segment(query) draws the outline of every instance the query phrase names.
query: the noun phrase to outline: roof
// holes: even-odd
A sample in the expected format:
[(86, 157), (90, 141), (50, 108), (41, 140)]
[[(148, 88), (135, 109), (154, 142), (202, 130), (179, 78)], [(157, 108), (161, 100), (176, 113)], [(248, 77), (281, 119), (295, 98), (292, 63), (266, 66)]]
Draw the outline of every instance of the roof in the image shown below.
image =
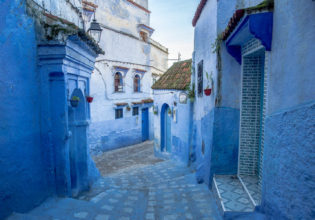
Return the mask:
[(191, 79), (191, 72), (192, 60), (190, 59), (191, 60), (187, 60), (174, 63), (160, 78), (152, 87), (152, 89), (167, 89), (184, 90), (190, 85)]
[(203, 10), (203, 9), (207, 2), (207, 0), (201, 0), (196, 11), (193, 19), (192, 22), (193, 27), (195, 27), (196, 24)]
[(257, 12), (266, 10), (270, 10), (274, 8), (274, 0), (265, 0), (259, 4), (255, 6), (243, 9), (236, 10), (232, 17), (231, 17), (229, 22), (225, 30), (222, 34), (222, 39), (225, 40), (227, 39), (234, 30), (240, 21), (241, 19), (245, 14), (245, 13), (250, 14)]

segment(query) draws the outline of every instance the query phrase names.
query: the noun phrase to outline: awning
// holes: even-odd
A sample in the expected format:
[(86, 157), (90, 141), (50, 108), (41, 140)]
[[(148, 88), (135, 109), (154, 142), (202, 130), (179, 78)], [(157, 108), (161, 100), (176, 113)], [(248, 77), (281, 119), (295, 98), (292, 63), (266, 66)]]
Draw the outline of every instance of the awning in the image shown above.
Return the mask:
[(227, 51), (241, 64), (242, 61), (241, 46), (248, 41), (253, 38), (259, 39), (264, 46), (267, 51), (271, 51), (272, 39), (273, 17), (273, 12), (263, 12), (265, 13), (260, 13), (247, 15), (242, 19), (228, 38), (226, 42)]

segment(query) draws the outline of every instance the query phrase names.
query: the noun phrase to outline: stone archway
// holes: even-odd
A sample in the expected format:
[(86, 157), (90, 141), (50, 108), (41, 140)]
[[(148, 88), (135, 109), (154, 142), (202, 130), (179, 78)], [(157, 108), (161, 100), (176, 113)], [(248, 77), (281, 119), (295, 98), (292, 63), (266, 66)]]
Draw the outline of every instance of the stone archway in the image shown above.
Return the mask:
[(171, 115), (170, 117), (168, 113), (170, 109), (171, 110), (168, 104), (163, 104), (162, 108), (161, 109), (161, 151), (171, 152)]

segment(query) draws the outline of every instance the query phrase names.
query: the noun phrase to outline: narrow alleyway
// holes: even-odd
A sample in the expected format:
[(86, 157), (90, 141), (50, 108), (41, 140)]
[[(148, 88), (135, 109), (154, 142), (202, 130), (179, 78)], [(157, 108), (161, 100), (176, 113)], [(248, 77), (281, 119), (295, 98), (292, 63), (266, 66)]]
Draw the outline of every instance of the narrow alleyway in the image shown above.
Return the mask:
[(21, 219), (25, 220), (32, 219), (50, 219), (57, 220), (70, 219), (123, 220), (134, 219), (138, 220), (145, 219), (151, 220), (156, 219), (174, 220), (191, 219), (205, 219), (209, 220), (214, 219), (220, 219), (218, 211), (213, 197), (206, 185), (196, 183), (194, 173), (188, 168), (182, 165), (172, 161), (163, 161), (154, 157), (153, 152), (153, 142), (146, 142), (141, 144), (105, 153), (95, 158), (96, 163), (103, 177), (94, 185), (90, 192), (81, 196), (77, 199), (66, 198), (62, 199), (51, 199), (39, 207), (27, 214), (21, 215), (16, 214), (8, 219), (12, 220)]

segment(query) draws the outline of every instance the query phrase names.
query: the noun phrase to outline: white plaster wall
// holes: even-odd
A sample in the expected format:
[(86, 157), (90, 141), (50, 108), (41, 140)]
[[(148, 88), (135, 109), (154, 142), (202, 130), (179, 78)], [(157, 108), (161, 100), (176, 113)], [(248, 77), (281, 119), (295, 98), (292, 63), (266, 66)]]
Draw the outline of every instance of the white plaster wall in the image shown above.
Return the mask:
[[(105, 51), (105, 55), (98, 56), (95, 66), (96, 68), (91, 78), (91, 95), (95, 97), (91, 105), (91, 117), (90, 136), (91, 146), (96, 144), (105, 143), (111, 143), (111, 139), (120, 136), (119, 142), (124, 143), (124, 135), (130, 135), (137, 136), (141, 136), (141, 108), (149, 105), (141, 105), (139, 109), (139, 116), (132, 116), (132, 110), (128, 112), (124, 106), (124, 114), (122, 119), (115, 119), (115, 113), (116, 103), (128, 103), (131, 108), (133, 102), (140, 102), (144, 99), (153, 98), (151, 86), (153, 82), (151, 73), (160, 74), (166, 71), (167, 55), (167, 49), (161, 50), (155, 48), (150, 44), (150, 40), (146, 42), (139, 38), (138, 24), (144, 24), (149, 25), (149, 14), (143, 10), (125, 1), (110, 0), (94, 2), (99, 6), (96, 13), (96, 18), (101, 24), (103, 28), (100, 44), (100, 47)], [(116, 72), (115, 66), (120, 66), (128, 69), (125, 75), (122, 71), (123, 79), (123, 92), (114, 92), (114, 75)], [(141, 78), (141, 92), (134, 92), (133, 80), (136, 73), (134, 69), (141, 69), (147, 71), (143, 74), (139, 74)], [(149, 107), (149, 116), (150, 136), (152, 137), (153, 128), (152, 109)], [(153, 53), (156, 59), (151, 58)], [(105, 139), (108, 141), (101, 141)]]
[(82, 13), (82, 4), (80, 0), (67, 0), (69, 1), (61, 0), (30, 0), (33, 1), (42, 7), (47, 10), (47, 12), (59, 17), (67, 20), (73, 23), (78, 26), (78, 27), (83, 28), (83, 21), (81, 16), (80, 13)]
[(102, 24), (109, 27), (113, 27), (117, 30), (126, 32), (135, 36), (139, 36), (138, 32), (137, 25), (140, 24), (150, 25), (150, 14), (146, 12), (138, 7), (124, 0), (99, 0), (95, 1), (98, 6), (96, 13), (96, 19)]
[(168, 67), (168, 61), (167, 63), (168, 57), (168, 50), (164, 47), (162, 45), (158, 45), (158, 43), (152, 42), (153, 45), (151, 47), (151, 65), (156, 68), (151, 69), (153, 73), (161, 74), (167, 71)]

